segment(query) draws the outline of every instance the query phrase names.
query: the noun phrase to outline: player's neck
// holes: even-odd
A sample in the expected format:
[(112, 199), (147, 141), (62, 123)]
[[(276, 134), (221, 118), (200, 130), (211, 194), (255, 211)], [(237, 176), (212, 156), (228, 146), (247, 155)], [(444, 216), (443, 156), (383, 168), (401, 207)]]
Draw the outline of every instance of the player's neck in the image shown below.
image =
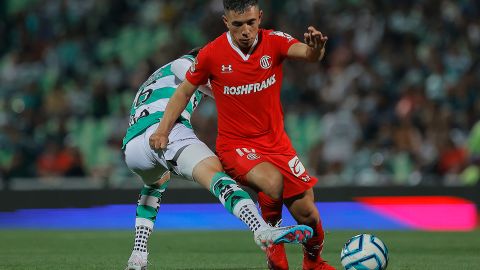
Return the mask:
[(249, 54), (252, 50), (252, 49), (256, 44), (258, 36), (255, 40), (253, 44), (246, 48), (245, 47), (241, 47), (235, 39), (231, 36), (230, 32), (227, 32), (227, 36), (228, 35), (231, 42), (231, 44), (241, 51), (241, 52), (245, 54)]
[(232, 39), (233, 45), (239, 49), (242, 53), (247, 54), (249, 53), (253, 45), (253, 44), (247, 48), (243, 47), (242, 47), (238, 44), (236, 40)]
[(253, 45), (248, 47), (249, 48), (245, 48), (241, 47), (236, 43), (234, 43), (236, 47), (240, 49), (242, 52), (242, 53), (246, 54), (250, 54), (249, 53)]

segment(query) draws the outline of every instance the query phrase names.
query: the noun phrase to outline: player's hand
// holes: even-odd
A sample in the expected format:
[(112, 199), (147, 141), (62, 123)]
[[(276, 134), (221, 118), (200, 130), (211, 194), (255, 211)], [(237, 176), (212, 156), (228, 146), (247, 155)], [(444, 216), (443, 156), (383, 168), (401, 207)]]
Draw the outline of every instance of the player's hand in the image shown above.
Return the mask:
[(323, 49), (328, 39), (328, 37), (323, 35), (320, 31), (316, 30), (316, 28), (312, 26), (309, 26), (306, 33), (304, 33), (304, 40), (307, 45), (315, 49)]
[(169, 140), (168, 139), (168, 134), (161, 133), (161, 132), (156, 131), (150, 136), (149, 140), (149, 144), (152, 149), (156, 151), (158, 151), (166, 149)]

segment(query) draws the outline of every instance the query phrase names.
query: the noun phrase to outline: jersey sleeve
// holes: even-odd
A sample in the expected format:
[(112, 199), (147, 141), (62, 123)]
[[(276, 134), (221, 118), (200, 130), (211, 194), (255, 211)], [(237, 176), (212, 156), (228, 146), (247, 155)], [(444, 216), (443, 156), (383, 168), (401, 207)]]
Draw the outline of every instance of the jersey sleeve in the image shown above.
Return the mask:
[(181, 59), (177, 59), (171, 63), (171, 70), (174, 75), (181, 81), (184, 81), (185, 79), (186, 74), (190, 67), (191, 67), (192, 63), (190, 60), (183, 58), (179, 58)]
[(297, 39), (286, 33), (279, 31), (271, 31), (269, 34), (274, 44), (274, 47), (278, 49), (279, 54), (284, 58), (286, 57), (289, 49), (291, 45), (292, 45), (299, 42)]
[(209, 59), (209, 51), (207, 47), (206, 47), (202, 49), (201, 49), (196, 57), (194, 62), (187, 73), (186, 74), (186, 79), (191, 83), (194, 85), (204, 85), (208, 83), (208, 80), (210, 75), (208, 57)]

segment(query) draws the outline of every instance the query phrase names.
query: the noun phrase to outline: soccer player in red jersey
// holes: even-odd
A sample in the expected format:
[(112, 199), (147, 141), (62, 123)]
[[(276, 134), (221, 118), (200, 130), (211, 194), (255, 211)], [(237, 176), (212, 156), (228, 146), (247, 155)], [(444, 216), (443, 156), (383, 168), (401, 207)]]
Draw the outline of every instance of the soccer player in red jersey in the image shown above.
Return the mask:
[[(284, 129), (280, 92), (283, 74), (282, 69), (283, 60), (287, 58), (317, 62), (323, 58), (327, 37), (310, 25), (304, 36), (305, 44), (283, 32), (261, 29), (262, 12), (259, 8), (257, 0), (224, 0), (224, 22), (229, 31), (223, 34), (208, 44), (200, 51), (185, 80), (177, 89), (168, 104), (158, 129), (150, 138), (150, 145), (156, 149), (163, 149), (167, 146), (169, 133), (197, 87), (210, 81), (218, 112), (218, 133), (216, 150), (226, 171), (242, 184), (247, 185), (259, 192), (259, 200), (264, 218), (273, 224), (280, 220), (283, 202), (298, 223), (308, 225), (314, 229), (314, 236), (304, 244), (303, 269), (327, 270), (334, 269), (323, 260), (320, 255), (323, 245), (324, 234), (318, 211), (314, 203), (313, 187), (317, 179), (309, 175), (297, 156)], [(288, 264), (283, 245), (276, 245), (266, 251), (269, 269), (288, 269)]]

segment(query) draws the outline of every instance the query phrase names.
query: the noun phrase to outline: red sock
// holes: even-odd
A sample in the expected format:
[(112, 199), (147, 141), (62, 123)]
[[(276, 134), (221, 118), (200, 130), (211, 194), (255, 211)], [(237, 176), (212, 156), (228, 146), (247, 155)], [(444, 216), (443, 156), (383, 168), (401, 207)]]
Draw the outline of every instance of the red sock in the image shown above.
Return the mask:
[(310, 239), (304, 244), (303, 245), (304, 256), (304, 260), (312, 261), (316, 262), (317, 260), (321, 259), (320, 255), (323, 248), (324, 234), (324, 233), (321, 222), (320, 220), (315, 227), (314, 230), (314, 236)]
[[(283, 201), (281, 199), (277, 200), (273, 199), (262, 192), (258, 193), (258, 200), (261, 210), (262, 216), (266, 222), (274, 226), (281, 220), (282, 214)], [(279, 244), (268, 247), (266, 251), (268, 269), (277, 270), (289, 270), (288, 261), (283, 243)]]
[(258, 192), (258, 200), (261, 211), (262, 216), (266, 222), (272, 224), (270, 225), (275, 226), (280, 219), (281, 221), (282, 213), (282, 209), (283, 203), (281, 199), (274, 199), (262, 192)]

